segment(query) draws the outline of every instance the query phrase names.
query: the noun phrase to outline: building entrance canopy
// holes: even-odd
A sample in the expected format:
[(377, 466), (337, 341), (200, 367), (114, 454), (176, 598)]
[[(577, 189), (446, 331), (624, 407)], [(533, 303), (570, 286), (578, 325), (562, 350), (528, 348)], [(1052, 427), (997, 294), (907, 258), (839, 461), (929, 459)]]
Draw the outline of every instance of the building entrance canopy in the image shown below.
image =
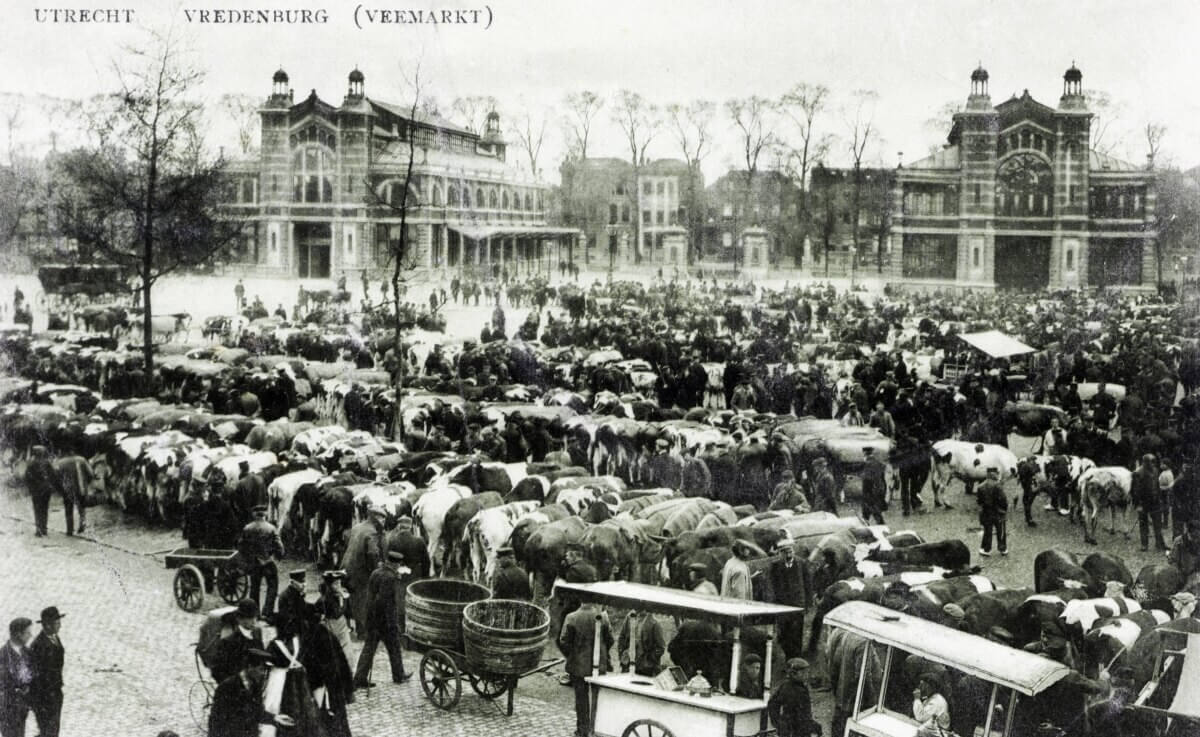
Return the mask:
[(963, 334), (958, 336), (964, 341), (986, 354), (995, 358), (999, 358), (1035, 352), (1035, 349), (997, 330), (991, 330), (977, 333)]
[(449, 228), (464, 237), (476, 241), (494, 238), (513, 238), (520, 237), (546, 239), (564, 236), (581, 236), (581, 231), (577, 229), (548, 226), (531, 225), (497, 226), (458, 225), (448, 224)]

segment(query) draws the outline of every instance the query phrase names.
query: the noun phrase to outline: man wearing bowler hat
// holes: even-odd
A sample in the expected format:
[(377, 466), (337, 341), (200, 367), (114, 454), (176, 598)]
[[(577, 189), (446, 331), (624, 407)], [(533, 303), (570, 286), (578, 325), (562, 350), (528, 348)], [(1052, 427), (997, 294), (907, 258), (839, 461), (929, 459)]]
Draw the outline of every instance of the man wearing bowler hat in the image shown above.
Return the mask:
[(305, 600), (306, 578), (306, 571), (302, 569), (297, 569), (289, 572), (288, 576), (289, 580), (288, 585), (279, 596), (275, 624), (279, 637), (286, 638), (303, 635), (303, 629), (309, 620), (309, 615), (313, 607)]
[(38, 723), (40, 737), (57, 737), (59, 733), (63, 696), (62, 688), (63, 684), (64, 650), (58, 635), (63, 615), (54, 605), (42, 610), (40, 619), (41, 631), (29, 647), (33, 668), (33, 678), (30, 691), (30, 702)]
[(284, 548), (277, 528), (266, 519), (268, 509), (264, 504), (253, 508), (254, 519), (244, 527), (238, 541), (238, 549), (242, 562), (250, 576), (250, 596), (257, 604), (260, 595), (264, 578), (266, 582), (266, 597), (261, 609), (262, 615), (270, 621), (273, 615), (278, 587), (278, 571), (276, 561), (284, 556)]

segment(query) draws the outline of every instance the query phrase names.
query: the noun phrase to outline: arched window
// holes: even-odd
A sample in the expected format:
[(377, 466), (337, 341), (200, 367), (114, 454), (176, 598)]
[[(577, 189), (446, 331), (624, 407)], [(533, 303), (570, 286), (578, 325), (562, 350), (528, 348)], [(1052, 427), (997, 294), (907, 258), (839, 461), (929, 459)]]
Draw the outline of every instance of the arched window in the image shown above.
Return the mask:
[(464, 187), (462, 195), (462, 206), (465, 208), (471, 208), (471, 191), (469, 187)]
[(331, 153), (319, 146), (308, 146), (296, 151), (293, 158), (293, 200), (297, 202), (333, 202), (332, 178), (335, 173), (336, 164)]
[(435, 207), (440, 207), (442, 204), (441, 190), (439, 185), (433, 184), (431, 187), (431, 204)]
[(486, 201), (483, 189), (481, 187), (477, 187), (475, 191), (475, 199), (476, 207), (481, 208), (486, 207)]
[(490, 188), (489, 191), (489, 205), (488, 205), (490, 209), (498, 209), (499, 203), (497, 192), (494, 188)]
[(526, 211), (533, 211), (533, 199), (531, 193), (527, 192), (525, 195), (525, 203), (524, 201)]
[(1006, 160), (1000, 165), (996, 182), (996, 214), (1003, 216), (1047, 216), (1052, 214), (1053, 179), (1051, 169), (1040, 157), (1029, 154), (1019, 154)]
[(502, 209), (507, 210), (509, 209), (509, 195), (507, 190), (504, 190), (501, 197), (502, 201)]
[(459, 207), (460, 205), (459, 191), (457, 187), (453, 185), (449, 185), (447, 191), (447, 204), (451, 207)]

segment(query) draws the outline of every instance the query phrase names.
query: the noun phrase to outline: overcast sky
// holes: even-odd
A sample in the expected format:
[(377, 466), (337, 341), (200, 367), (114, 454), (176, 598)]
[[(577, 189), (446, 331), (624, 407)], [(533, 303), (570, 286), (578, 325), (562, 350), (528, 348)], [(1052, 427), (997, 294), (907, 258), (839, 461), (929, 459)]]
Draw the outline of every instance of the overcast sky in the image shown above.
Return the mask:
[[(420, 58), (424, 85), (447, 111), (456, 96), (483, 94), (498, 97), (502, 110), (558, 106), (567, 92), (589, 89), (609, 97), (619, 88), (630, 88), (659, 103), (751, 95), (777, 96), (798, 82), (822, 83), (834, 90), (834, 104), (817, 126), (838, 135), (847, 127), (838, 109), (855, 89), (878, 92), (875, 120), (882, 137), (870, 158), (894, 166), (899, 151), (911, 162), (942, 141), (949, 122), (936, 131), (927, 123), (944, 104), (965, 102), (971, 71), (979, 61), (990, 71), (993, 103), (1028, 89), (1037, 100), (1056, 106), (1065, 69), (1074, 61), (1084, 73), (1084, 87), (1102, 90), (1121, 105), (1118, 154), (1140, 163), (1147, 152), (1141, 130), (1149, 120), (1167, 125), (1164, 154), (1185, 168), (1200, 164), (1200, 102), (1194, 77), (1200, 33), (1200, 4), (1190, 1), (1142, 3), (1122, 1), (968, 0), (688, 1), (488, 0), (493, 26), (375, 25), (359, 30), (354, 21), (356, 1), (195, 0), (174, 6), (152, 0), (120, 0), (135, 13), (135, 26), (37, 23), (29, 0), (5, 0), (5, 40), (0, 56), (5, 72), (0, 91), (79, 97), (112, 88), (111, 62), (122, 44), (141, 38), (137, 25), (163, 27), (172, 21), (186, 35), (207, 73), (205, 95), (240, 93), (266, 97), (275, 68), (286, 68), (299, 100), (312, 88), (334, 105), (344, 96), (346, 74), (357, 65), (366, 75), (366, 94), (383, 100), (404, 101), (403, 74)], [(183, 8), (323, 8), (328, 22), (314, 25), (206, 25), (187, 22)], [(735, 131), (723, 116), (714, 128), (722, 143), (704, 164), (708, 179), (739, 163)], [(607, 110), (601, 114), (591, 155), (629, 156)], [(556, 123), (540, 165), (554, 182), (563, 146)], [(379, 0), (363, 8), (484, 8), (465, 2), (404, 5), (402, 0)], [(673, 139), (664, 130), (650, 150), (654, 156), (678, 156)], [(831, 163), (846, 163), (845, 146), (838, 147)]]

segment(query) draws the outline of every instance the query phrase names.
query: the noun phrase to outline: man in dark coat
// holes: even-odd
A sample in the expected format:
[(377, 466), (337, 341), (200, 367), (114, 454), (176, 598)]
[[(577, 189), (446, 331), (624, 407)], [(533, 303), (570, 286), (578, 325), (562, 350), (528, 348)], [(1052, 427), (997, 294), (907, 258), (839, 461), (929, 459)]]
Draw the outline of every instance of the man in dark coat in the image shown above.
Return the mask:
[(817, 457), (812, 464), (813, 473), (812, 486), (812, 512), (826, 511), (837, 515), (837, 497), (836, 480), (828, 468), (828, 461), (823, 457)]
[(259, 611), (257, 604), (253, 600), (243, 599), (237, 606), (235, 627), (233, 631), (221, 638), (215, 648), (211, 661), (211, 671), (214, 681), (219, 683), (236, 674), (248, 664), (250, 650), (265, 648), (265, 639), (261, 628), (257, 623)]
[(73, 535), (75, 531), (74, 524), (74, 512), (78, 508), (79, 520), (78, 532), (83, 533), (86, 525), (86, 516), (84, 499), (94, 480), (92, 468), (85, 458), (77, 455), (70, 455), (53, 460), (53, 466), (59, 477), (60, 487), (63, 497), (64, 511), (66, 520), (67, 536)]
[(1145, 454), (1140, 460), (1131, 480), (1131, 501), (1137, 511), (1141, 546), (1142, 551), (1148, 551), (1149, 527), (1153, 525), (1156, 549), (1160, 551), (1167, 551), (1162, 532), (1163, 523), (1162, 516), (1162, 502), (1157, 481), (1158, 474), (1157, 461), (1153, 455)]
[(778, 688), (768, 701), (768, 712), (777, 730), (778, 737), (820, 737), (822, 731), (820, 725), (813, 719), (811, 697), (807, 683), (809, 666), (807, 662), (799, 657), (790, 659), (787, 663), (786, 679)]
[(385, 556), (385, 550), (383, 530), (384, 510), (372, 507), (368, 512), (368, 519), (354, 525), (348, 535), (346, 547), (340, 562), (340, 568), (346, 571), (346, 586), (350, 593), (350, 611), (355, 624), (355, 634), (360, 640), (366, 636), (367, 628), (367, 593), (370, 576)]
[(712, 475), (707, 465), (699, 455), (699, 446), (694, 446), (683, 458), (681, 474), (681, 491), (685, 497), (693, 497), (712, 498)]
[(873, 447), (865, 445), (862, 450), (865, 456), (865, 462), (862, 472), (862, 518), (869, 523), (874, 519), (876, 523), (881, 525), (885, 524), (882, 512), (886, 504), (887, 491), (886, 480), (886, 468), (882, 460), (878, 458)]
[(401, 640), (403, 609), (401, 590), (407, 579), (411, 578), (411, 569), (406, 566), (404, 553), (393, 549), (387, 553), (387, 560), (372, 572), (368, 585), (367, 598), (368, 617), (366, 639), (357, 664), (353, 684), (358, 688), (371, 688), (370, 674), (376, 650), (381, 640), (388, 653), (393, 683), (402, 683), (412, 677), (405, 672), (402, 656)]
[[(809, 605), (809, 593), (812, 586), (811, 575), (805, 561), (797, 559), (795, 552), (795, 542), (786, 537), (775, 544), (775, 552), (781, 557), (771, 562), (768, 576), (774, 603), (806, 609)], [(803, 613), (796, 616), (785, 618), (780, 622), (779, 637), (780, 645), (786, 658), (798, 657), (804, 648), (804, 622)]]
[(303, 630), (310, 618), (312, 606), (305, 600), (305, 589), (306, 571), (302, 569), (297, 569), (290, 572), (288, 585), (279, 596), (275, 625), (279, 638), (290, 638), (296, 636), (303, 636)]
[(210, 489), (201, 510), (201, 517), (206, 530), (203, 534), (204, 547), (225, 550), (235, 549), (240, 531), (240, 524), (236, 513), (226, 497), (224, 490), (214, 484)]
[(682, 479), (682, 465), (679, 459), (669, 452), (669, 441), (659, 438), (656, 442), (656, 454), (650, 458), (648, 472), (650, 481), (653, 486), (675, 490), (680, 490)]
[[(577, 610), (566, 616), (558, 638), (559, 649), (566, 655), (565, 668), (575, 695), (576, 728), (575, 737), (587, 737), (591, 734), (590, 701), (589, 687), (586, 678), (592, 675), (593, 667), (594, 643), (597, 636), (602, 640), (598, 670), (601, 675), (608, 671), (608, 654), (614, 643), (612, 631), (607, 616), (598, 610), (596, 606), (590, 602), (581, 605)], [(599, 632), (596, 621), (600, 617)]]
[(398, 518), (394, 527), (385, 535), (385, 550), (397, 550), (403, 553), (406, 564), (412, 571), (412, 576), (415, 580), (430, 577), (431, 565), (427, 547), (423, 541), (413, 530), (413, 520), (411, 516), (405, 515)]
[(49, 459), (46, 447), (42, 445), (34, 445), (31, 450), (31, 458), (27, 465), (24, 479), (31, 496), (37, 537), (43, 537), (47, 535), (48, 516), (50, 500), (55, 492), (62, 493), (60, 480)]
[(983, 529), (980, 555), (991, 556), (992, 534), (995, 534), (997, 546), (1001, 555), (1007, 555), (1007, 531), (1006, 527), (1007, 499), (999, 480), (999, 467), (988, 467), (987, 478), (978, 487), (976, 492), (979, 509), (979, 519)]
[(33, 679), (30, 690), (30, 701), (38, 723), (40, 737), (59, 737), (63, 699), (63, 683), (64, 649), (58, 635), (63, 615), (52, 605), (42, 610), (40, 622), (42, 629), (29, 648), (33, 669)]
[(34, 674), (32, 659), (28, 646), (32, 636), (32, 621), (27, 618), (20, 617), (11, 621), (9, 627), (9, 640), (0, 647), (0, 737), (25, 737), (25, 725), (31, 705), (31, 691)]
[(236, 485), (235, 493), (240, 502), (246, 506), (252, 508), (258, 506), (267, 505), (269, 501), (265, 482), (261, 474), (257, 472), (250, 472), (248, 461), (241, 461), (239, 468), (241, 476)]
[(276, 561), (284, 556), (285, 551), (277, 528), (266, 520), (267, 506), (258, 506), (253, 509), (254, 520), (244, 527), (238, 540), (238, 551), (250, 577), (250, 596), (258, 603), (264, 579), (266, 583), (266, 595), (262, 610), (263, 615), (268, 618), (273, 616), (278, 586), (278, 570)]
[[(661, 660), (666, 651), (666, 644), (661, 625), (650, 612), (639, 612), (635, 610), (629, 613), (622, 623), (617, 641), (617, 648), (621, 670), (626, 671), (632, 663), (635, 674), (650, 677), (657, 676), (661, 669)], [(631, 640), (637, 645), (631, 659), (629, 651)]]
[(516, 599), (526, 601), (532, 601), (532, 593), (528, 573), (519, 566), (515, 560), (513, 548), (507, 545), (497, 549), (497, 569), (494, 575), (491, 586), (494, 598), (501, 599)]

